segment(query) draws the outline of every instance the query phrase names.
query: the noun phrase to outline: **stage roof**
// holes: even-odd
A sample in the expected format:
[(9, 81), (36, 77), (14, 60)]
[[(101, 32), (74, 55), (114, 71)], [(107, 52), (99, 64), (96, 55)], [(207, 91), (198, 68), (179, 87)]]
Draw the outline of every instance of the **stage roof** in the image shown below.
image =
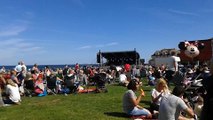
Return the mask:
[[(106, 65), (107, 64), (110, 65), (108, 64), (121, 65), (126, 63), (131, 64), (135, 64), (138, 60), (139, 62), (140, 57), (139, 53), (135, 51), (117, 51), (115, 52), (99, 52), (98, 55), (102, 55), (100, 57), (101, 59), (102, 57), (106, 59), (107, 61)], [(99, 57), (99, 56), (97, 56), (97, 61)], [(98, 63), (100, 63), (99, 61)]]
[(107, 58), (105, 59), (116, 58), (131, 58), (136, 59), (140, 58), (140, 55), (135, 51), (122, 51), (120, 52), (101, 52), (102, 57)]

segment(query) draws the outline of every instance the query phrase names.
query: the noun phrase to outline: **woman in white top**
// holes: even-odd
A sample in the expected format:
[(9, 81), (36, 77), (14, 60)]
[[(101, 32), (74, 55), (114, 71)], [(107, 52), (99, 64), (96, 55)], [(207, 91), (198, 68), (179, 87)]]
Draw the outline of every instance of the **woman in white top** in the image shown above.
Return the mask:
[(119, 76), (119, 84), (122, 85), (127, 86), (129, 82), (127, 79), (127, 77), (125, 73), (124, 74), (124, 70), (121, 70), (121, 72)]
[(4, 100), (4, 103), (7, 104), (18, 104), (19, 106), (21, 99), (21, 97), (19, 91), (18, 85), (11, 80), (12, 79), (7, 79), (6, 82), (7, 83), (6, 88), (6, 94), (8, 95), (8, 99)]
[(156, 87), (151, 91), (151, 95), (152, 101), (151, 99), (150, 109), (153, 114), (154, 109), (156, 111), (160, 110), (159, 109), (159, 107), (162, 96), (167, 95), (165, 94), (170, 94), (170, 92), (168, 88), (167, 83), (163, 78), (160, 78), (157, 82)]

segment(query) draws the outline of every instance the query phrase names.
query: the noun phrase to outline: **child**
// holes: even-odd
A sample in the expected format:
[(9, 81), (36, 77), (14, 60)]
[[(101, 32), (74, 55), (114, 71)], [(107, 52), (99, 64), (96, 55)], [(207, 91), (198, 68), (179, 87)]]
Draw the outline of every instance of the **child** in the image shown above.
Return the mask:
[(62, 83), (63, 81), (62, 80), (57, 78), (56, 81), (56, 93), (58, 93), (62, 92)]
[(38, 93), (38, 96), (46, 96), (47, 93), (46, 92), (45, 87), (43, 83), (43, 79), (40, 75), (37, 79), (36, 83), (35, 81), (35, 86), (33, 87), (35, 87), (34, 91), (37, 95)]

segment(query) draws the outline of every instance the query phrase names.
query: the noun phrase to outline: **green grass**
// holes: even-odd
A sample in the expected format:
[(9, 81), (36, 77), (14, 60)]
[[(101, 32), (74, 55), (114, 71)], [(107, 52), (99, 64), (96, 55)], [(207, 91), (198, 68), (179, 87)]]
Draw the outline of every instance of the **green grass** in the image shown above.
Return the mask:
[[(74, 120), (113, 120), (125, 120), (130, 118), (124, 116), (122, 109), (122, 97), (127, 88), (125, 87), (114, 85), (107, 85), (108, 93), (91, 93), (71, 94), (67, 95), (69, 96), (59, 95), (50, 95), (43, 97), (31, 97), (33, 98), (26, 97), (22, 97), (22, 105), (17, 105), (6, 107), (0, 107), (0, 120), (12, 120), (16, 119), (21, 120), (69, 120), (67, 119)], [(140, 104), (145, 107), (149, 107), (150, 95), (150, 91), (153, 87), (145, 87), (145, 85), (142, 87), (146, 93), (146, 96), (142, 100)]]

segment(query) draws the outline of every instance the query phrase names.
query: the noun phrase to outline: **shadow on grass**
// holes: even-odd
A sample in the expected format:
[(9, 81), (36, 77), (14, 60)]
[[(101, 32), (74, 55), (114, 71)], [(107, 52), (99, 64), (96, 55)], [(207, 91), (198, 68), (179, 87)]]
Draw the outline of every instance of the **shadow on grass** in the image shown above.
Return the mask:
[(108, 116), (118, 117), (123, 118), (128, 118), (130, 117), (126, 114), (122, 112), (105, 112), (104, 114)]

